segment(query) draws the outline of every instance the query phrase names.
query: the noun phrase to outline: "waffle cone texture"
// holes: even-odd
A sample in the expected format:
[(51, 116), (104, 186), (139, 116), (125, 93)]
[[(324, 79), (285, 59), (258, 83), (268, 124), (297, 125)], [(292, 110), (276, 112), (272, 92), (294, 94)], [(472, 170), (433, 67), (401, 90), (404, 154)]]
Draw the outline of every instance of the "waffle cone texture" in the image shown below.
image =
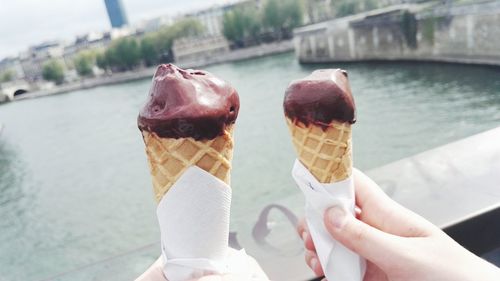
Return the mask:
[(232, 128), (228, 128), (223, 135), (217, 137), (211, 140), (196, 140), (192, 138), (162, 138), (153, 133), (144, 130), (142, 133), (145, 144), (153, 184), (154, 194), (158, 203), (168, 191), (174, 183), (178, 180), (185, 170), (191, 166), (195, 165), (230, 185), (230, 177), (231, 163), (233, 152), (233, 145)]
[(292, 121), (286, 118), (292, 139), (293, 144), (299, 160), (315, 177), (320, 183), (331, 183), (341, 181), (349, 177), (352, 173), (352, 155), (351, 132), (351, 124), (333, 121), (324, 129), (320, 126), (310, 124), (306, 126), (301, 123)]

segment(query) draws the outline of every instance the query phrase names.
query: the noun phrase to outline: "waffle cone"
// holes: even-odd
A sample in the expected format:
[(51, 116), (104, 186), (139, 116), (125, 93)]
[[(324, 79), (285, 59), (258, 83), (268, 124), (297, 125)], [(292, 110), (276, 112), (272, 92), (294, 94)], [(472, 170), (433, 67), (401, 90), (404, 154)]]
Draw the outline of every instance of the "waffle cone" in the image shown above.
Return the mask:
[(224, 134), (211, 140), (196, 140), (192, 138), (162, 138), (153, 133), (143, 131), (142, 133), (146, 148), (152, 179), (155, 197), (158, 203), (188, 167), (195, 165), (230, 185), (230, 173), (233, 150), (232, 128), (229, 128)]
[(306, 126), (300, 123), (294, 122), (286, 118), (296, 152), (300, 161), (316, 178), (320, 183), (328, 183), (337, 182), (345, 179), (351, 175), (352, 171), (351, 125), (348, 123), (343, 123), (335, 121), (329, 124), (325, 131), (321, 126), (312, 125)]

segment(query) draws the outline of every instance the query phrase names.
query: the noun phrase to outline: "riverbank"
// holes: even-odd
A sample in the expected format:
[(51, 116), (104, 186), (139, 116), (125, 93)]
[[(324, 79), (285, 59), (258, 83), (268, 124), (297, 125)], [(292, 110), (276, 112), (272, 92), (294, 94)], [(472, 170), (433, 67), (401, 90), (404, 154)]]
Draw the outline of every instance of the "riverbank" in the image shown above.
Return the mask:
[[(143, 68), (131, 71), (114, 73), (109, 75), (92, 78), (83, 79), (79, 81), (58, 86), (52, 89), (32, 92), (17, 96), (14, 99), (15, 101), (47, 96), (85, 89), (88, 89), (100, 86), (116, 84), (152, 77), (156, 69), (156, 65), (155, 67)], [(244, 60), (294, 51), (293, 40), (287, 40), (285, 41), (275, 42), (241, 49), (237, 49), (224, 54), (194, 61), (187, 61), (173, 62), (177, 65), (183, 68), (198, 68), (216, 64)]]
[(347, 17), (299, 28), (294, 30), (295, 48), (298, 59), (302, 63), (320, 63), (360, 61), (425, 61), (500, 66), (500, 54), (497, 49), (500, 44), (500, 1), (487, 1), (480, 3), (469, 3), (452, 5), (426, 4), (406, 4), (393, 6)]

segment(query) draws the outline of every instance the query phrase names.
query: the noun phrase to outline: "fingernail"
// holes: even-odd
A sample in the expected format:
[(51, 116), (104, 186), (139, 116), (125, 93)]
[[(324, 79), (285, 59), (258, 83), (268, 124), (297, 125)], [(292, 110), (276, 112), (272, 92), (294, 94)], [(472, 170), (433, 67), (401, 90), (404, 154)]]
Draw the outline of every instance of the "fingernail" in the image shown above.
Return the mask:
[(336, 229), (340, 229), (343, 227), (346, 215), (345, 211), (340, 207), (331, 207), (327, 212), (327, 218)]
[(310, 264), (311, 262), (311, 268), (314, 272), (316, 269), (316, 268), (318, 261), (316, 258), (312, 258)]
[(302, 234), (302, 240), (305, 242), (307, 238), (307, 233), (305, 230)]

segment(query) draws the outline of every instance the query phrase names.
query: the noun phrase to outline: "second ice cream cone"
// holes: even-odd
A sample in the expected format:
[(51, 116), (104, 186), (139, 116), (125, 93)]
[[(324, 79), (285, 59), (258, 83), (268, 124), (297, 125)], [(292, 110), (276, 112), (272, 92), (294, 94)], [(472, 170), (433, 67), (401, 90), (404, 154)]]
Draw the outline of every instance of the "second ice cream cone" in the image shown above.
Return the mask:
[(347, 72), (339, 69), (316, 70), (307, 77), (292, 82), (287, 89), (285, 96), (284, 106), (287, 124), (289, 128), (295, 150), (300, 161), (315, 177), (320, 183), (329, 183), (341, 181), (349, 177), (352, 172), (352, 161), (351, 126), (355, 121), (355, 112), (354, 103), (347, 77)]
[(292, 137), (292, 141), (299, 160), (316, 178), (320, 183), (328, 183), (340, 181), (346, 179), (352, 172), (351, 127), (349, 123), (342, 123), (334, 121), (328, 125), (326, 129), (313, 125), (306, 126), (299, 123), (294, 124), (291, 120), (287, 119), (287, 123)]

